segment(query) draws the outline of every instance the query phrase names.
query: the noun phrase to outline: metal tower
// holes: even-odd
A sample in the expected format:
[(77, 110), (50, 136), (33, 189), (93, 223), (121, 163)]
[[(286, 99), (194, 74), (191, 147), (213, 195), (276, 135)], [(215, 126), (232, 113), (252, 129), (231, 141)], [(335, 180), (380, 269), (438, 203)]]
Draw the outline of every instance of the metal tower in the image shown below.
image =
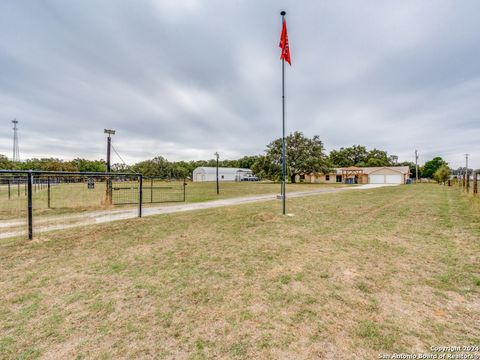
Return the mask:
[(12, 158), (13, 162), (18, 162), (20, 161), (20, 157), (18, 139), (18, 130), (17, 126), (18, 122), (15, 118), (12, 122), (14, 124), (13, 131), (14, 129), (13, 144), (13, 156)]

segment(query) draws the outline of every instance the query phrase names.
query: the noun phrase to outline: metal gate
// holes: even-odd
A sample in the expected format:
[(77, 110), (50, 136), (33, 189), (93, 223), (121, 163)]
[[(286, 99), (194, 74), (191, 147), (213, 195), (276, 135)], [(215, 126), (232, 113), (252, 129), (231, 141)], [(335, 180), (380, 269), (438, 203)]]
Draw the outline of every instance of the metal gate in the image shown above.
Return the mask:
[[(157, 203), (180, 202), (184, 202), (186, 194), (186, 184), (185, 179), (146, 178), (144, 176), (142, 183), (143, 203)], [(137, 204), (139, 191), (138, 192), (139, 183), (112, 182), (112, 202), (114, 205)]]

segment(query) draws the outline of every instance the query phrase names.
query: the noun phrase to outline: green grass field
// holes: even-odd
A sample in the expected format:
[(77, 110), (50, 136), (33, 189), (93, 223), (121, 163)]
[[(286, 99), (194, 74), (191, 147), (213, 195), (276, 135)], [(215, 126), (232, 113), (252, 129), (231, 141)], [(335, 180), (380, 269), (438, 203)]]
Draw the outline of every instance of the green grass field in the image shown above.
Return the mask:
[(21, 239), (0, 239), (0, 357), (25, 359), (46, 358), (100, 359), (135, 358), (184, 359), (226, 358), (241, 359), (374, 359), (381, 353), (409, 353), (430, 352), (430, 346), (480, 345), (480, 199), (461, 195), (459, 191), (436, 185), (415, 185), (326, 194), (289, 200), (288, 209), (294, 217), (280, 216), (280, 202), (269, 202), (144, 218), (50, 233), (48, 240), (31, 242)]
[[(135, 204), (119, 205), (108, 205), (106, 201), (106, 183), (97, 183), (94, 189), (88, 189), (86, 183), (72, 183), (51, 186), (51, 208), (48, 208), (48, 193), (46, 188), (36, 191), (33, 196), (34, 216), (52, 216), (104, 209), (114, 209), (137, 206)], [(200, 183), (187, 182), (186, 191), (186, 202), (200, 202), (212, 200), (263, 194), (280, 193), (280, 184), (269, 182), (226, 182), (220, 184), (220, 196), (216, 192), (216, 184), (211, 182)], [(19, 198), (16, 185), (11, 187), (11, 200), (8, 200), (7, 186), (0, 187), (0, 219), (26, 218), (27, 202), (23, 185), (22, 184)], [(145, 206), (158, 206), (162, 204), (168, 204), (170, 200), (183, 200), (182, 182), (154, 182), (153, 187), (173, 188), (171, 190), (154, 190), (153, 201), (161, 200), (165, 202), (149, 204), (152, 198), (150, 190), (151, 182), (145, 180), (143, 198)], [(132, 188), (118, 194), (118, 198), (127, 202), (138, 202), (138, 182), (114, 182), (113, 188)], [(297, 184), (289, 184), (287, 191), (291, 192), (326, 187), (351, 186), (343, 184), (310, 184), (301, 183)]]

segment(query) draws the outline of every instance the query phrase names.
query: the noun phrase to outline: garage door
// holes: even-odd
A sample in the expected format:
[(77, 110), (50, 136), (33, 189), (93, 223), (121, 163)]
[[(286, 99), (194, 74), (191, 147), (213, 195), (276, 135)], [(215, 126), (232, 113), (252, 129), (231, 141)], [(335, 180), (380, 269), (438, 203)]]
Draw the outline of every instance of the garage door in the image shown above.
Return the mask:
[(391, 184), (401, 184), (402, 182), (402, 175), (386, 175), (386, 183)]
[(385, 182), (385, 176), (383, 175), (370, 175), (369, 178), (369, 183), (372, 184), (384, 184)]

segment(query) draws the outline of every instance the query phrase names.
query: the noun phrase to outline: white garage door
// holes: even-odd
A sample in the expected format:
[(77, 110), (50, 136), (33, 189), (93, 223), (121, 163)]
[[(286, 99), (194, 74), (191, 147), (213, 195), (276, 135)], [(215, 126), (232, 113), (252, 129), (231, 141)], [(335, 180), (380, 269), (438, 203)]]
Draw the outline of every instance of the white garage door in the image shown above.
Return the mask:
[(385, 176), (383, 175), (370, 175), (369, 178), (369, 183), (372, 184), (384, 184), (385, 182)]
[(386, 175), (386, 183), (391, 184), (401, 184), (402, 182), (402, 175)]

